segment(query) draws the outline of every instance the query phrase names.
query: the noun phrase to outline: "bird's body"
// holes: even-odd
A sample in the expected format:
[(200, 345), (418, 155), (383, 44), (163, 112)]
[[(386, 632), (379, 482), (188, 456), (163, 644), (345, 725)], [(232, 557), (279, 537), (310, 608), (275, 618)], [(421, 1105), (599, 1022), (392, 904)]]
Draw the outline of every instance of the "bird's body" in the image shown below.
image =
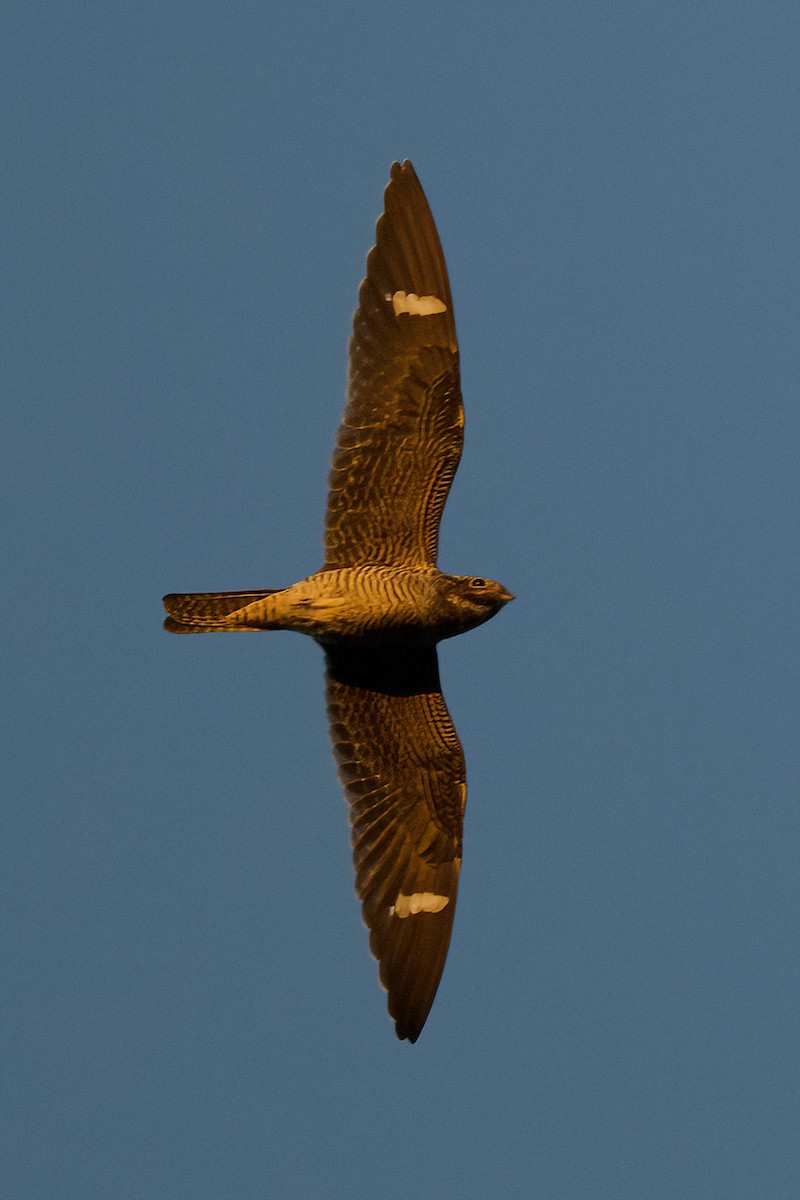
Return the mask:
[(335, 756), (350, 806), (356, 887), (399, 1037), (416, 1041), (433, 1002), (448, 950), (458, 887), (466, 781), (462, 750), (441, 693), (435, 643), (484, 623), (513, 597), (501, 585), (481, 577), (443, 574), (436, 566), (439, 519), (462, 452), (463, 420), (457, 343), (446, 266), (431, 212), (410, 162), (393, 165), (375, 246), (369, 255), (351, 340), (348, 402), (338, 434), (330, 478), (323, 568), (288, 588), (165, 596), (167, 630), (177, 633), (284, 629), (310, 634), (326, 649), (328, 710)]
[(400, 568), (366, 565), (348, 568), (323, 569), (287, 588), (257, 593), (222, 593), (217, 599), (235, 603), (234, 597), (247, 601), (230, 612), (213, 611), (213, 596), (178, 596), (165, 598), (171, 615), (166, 627), (172, 632), (197, 632), (215, 630), (291, 630), (308, 634), (324, 645), (430, 645), (465, 631), (489, 619), (510, 596), (500, 586), (480, 578), (447, 575), (431, 567)]

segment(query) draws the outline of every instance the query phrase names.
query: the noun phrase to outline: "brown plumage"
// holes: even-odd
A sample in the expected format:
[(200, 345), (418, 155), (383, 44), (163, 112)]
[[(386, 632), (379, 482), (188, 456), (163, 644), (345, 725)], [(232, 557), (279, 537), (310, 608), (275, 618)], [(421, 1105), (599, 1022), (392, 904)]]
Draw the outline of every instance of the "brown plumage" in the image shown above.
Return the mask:
[[(377, 223), (376, 244), (367, 258), (367, 275), (361, 285), (350, 350), (348, 401), (337, 438), (330, 476), (325, 541), (326, 567), (376, 562), (435, 566), (440, 516), (461, 456), (464, 418), (460, 386), (458, 350), (447, 269), (432, 214), (411, 163), (394, 165), (385, 195), (385, 211)], [(396, 314), (393, 297), (436, 297), (446, 310), (426, 315)]]
[(165, 596), (166, 630), (179, 633), (225, 630), (293, 629), (313, 636), (327, 652), (327, 701), (333, 747), (350, 808), (357, 892), (398, 1036), (416, 1042), (432, 1004), (447, 956), (457, 895), (466, 786), (463, 752), (441, 693), (435, 643), (486, 621), (513, 597), (498, 583), (479, 577), (444, 575), (435, 568), (441, 513), (460, 458), (463, 429), (457, 343), (448, 275), (433, 217), (411, 163), (394, 164), (356, 312), (351, 342), (348, 399), (333, 457), (325, 531), (325, 562), (321, 570), (287, 589)]

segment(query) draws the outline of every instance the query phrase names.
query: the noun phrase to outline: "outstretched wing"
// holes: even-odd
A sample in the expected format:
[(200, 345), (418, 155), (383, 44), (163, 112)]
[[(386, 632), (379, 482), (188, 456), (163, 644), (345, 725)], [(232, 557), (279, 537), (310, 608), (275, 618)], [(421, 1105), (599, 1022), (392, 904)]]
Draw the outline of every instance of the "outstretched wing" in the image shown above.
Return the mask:
[(460, 458), (463, 438), (463, 416), (455, 326), (447, 270), (433, 216), (410, 161), (393, 164), (384, 199), (386, 209), (377, 222), (376, 244), (367, 258), (367, 275), (361, 285), (350, 350), (348, 402), (337, 437), (330, 476), (325, 538), (326, 568), (369, 563), (435, 565), (441, 513)]
[(448, 952), (457, 895), (466, 787), (464, 757), (441, 693), (435, 647), (398, 653), (328, 648), (327, 700), (333, 746), (350, 809), (356, 885), (373, 952), (379, 962), (381, 980), (388, 992), (388, 1008), (399, 1038), (416, 1042), (433, 1002)]

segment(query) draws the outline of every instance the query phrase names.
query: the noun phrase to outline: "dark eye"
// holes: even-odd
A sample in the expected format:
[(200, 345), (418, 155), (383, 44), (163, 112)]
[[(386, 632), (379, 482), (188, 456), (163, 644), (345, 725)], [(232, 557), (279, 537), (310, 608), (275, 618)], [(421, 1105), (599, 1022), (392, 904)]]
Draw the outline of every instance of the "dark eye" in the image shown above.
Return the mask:
[(470, 580), (470, 587), (481, 589), (486, 588), (486, 580), (480, 577), (472, 577)]

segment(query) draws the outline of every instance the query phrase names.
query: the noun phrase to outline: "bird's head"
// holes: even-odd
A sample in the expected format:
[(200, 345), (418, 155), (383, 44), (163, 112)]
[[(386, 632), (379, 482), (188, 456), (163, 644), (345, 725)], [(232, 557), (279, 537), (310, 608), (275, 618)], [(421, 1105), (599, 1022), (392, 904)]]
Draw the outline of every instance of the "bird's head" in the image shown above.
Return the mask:
[(493, 617), (505, 604), (515, 598), (501, 583), (479, 576), (448, 576), (448, 585), (447, 597), (459, 623), (458, 633), (474, 627)]

